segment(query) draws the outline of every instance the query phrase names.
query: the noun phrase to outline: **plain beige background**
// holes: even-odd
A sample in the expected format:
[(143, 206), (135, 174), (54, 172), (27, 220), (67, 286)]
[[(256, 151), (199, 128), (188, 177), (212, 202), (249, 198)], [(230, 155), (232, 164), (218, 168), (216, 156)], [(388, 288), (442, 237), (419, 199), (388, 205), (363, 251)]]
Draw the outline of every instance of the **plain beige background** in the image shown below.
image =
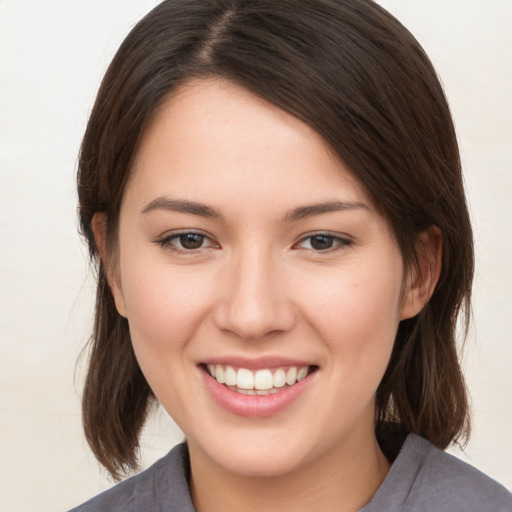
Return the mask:
[[(86, 250), (76, 232), (75, 169), (80, 139), (103, 72), (121, 40), (140, 17), (159, 2), (147, 0), (0, 0), (0, 425), (0, 509), (13, 512), (66, 510), (111, 485), (88, 451), (81, 431), (79, 399), (83, 366), (74, 364), (88, 337), (91, 324), (94, 287), (88, 267)], [(420, 40), (441, 75), (456, 120), (476, 238), (477, 267), (474, 300), (474, 321), (464, 358), (473, 405), (474, 435), (464, 454), (457, 454), (512, 489), (512, 317), (512, 101), (512, 0), (381, 0), (381, 4), (397, 16)], [(161, 411), (152, 419), (144, 437), (144, 465), (163, 455), (182, 435)]]

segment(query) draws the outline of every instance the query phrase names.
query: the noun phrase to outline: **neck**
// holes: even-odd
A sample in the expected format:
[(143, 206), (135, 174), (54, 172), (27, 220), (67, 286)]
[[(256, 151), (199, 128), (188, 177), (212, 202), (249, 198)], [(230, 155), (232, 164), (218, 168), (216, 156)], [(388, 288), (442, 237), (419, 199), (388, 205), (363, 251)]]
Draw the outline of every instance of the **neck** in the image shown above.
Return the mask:
[(328, 512), (355, 512), (369, 502), (389, 471), (389, 463), (381, 451), (374, 434), (370, 443), (367, 437), (364, 443), (346, 443), (306, 464), (285, 474), (269, 476), (249, 476), (234, 474), (217, 465), (189, 443), (191, 458), (191, 494), (197, 512), (223, 512), (227, 510), (236, 510), (240, 512), (250, 512), (262, 510), (269, 512), (298, 512), (316, 510)]

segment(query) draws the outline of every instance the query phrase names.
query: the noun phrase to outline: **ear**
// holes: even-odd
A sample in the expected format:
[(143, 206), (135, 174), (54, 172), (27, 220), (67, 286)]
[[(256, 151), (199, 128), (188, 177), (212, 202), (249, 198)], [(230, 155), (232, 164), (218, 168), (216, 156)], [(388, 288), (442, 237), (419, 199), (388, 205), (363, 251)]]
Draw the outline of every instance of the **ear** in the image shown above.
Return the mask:
[(95, 244), (98, 251), (101, 262), (105, 271), (105, 275), (112, 293), (118, 313), (122, 316), (126, 318), (126, 306), (122, 290), (119, 269), (114, 255), (110, 254), (107, 242), (107, 228), (108, 224), (106, 214), (97, 212), (94, 215), (91, 222), (91, 226), (94, 236)]
[(406, 280), (406, 287), (404, 291), (404, 300), (401, 320), (411, 318), (418, 314), (429, 300), (434, 291), (440, 276), (442, 263), (442, 235), (440, 229), (436, 226), (432, 225), (426, 230), (419, 234), (416, 243), (417, 265), (412, 265), (408, 272)]

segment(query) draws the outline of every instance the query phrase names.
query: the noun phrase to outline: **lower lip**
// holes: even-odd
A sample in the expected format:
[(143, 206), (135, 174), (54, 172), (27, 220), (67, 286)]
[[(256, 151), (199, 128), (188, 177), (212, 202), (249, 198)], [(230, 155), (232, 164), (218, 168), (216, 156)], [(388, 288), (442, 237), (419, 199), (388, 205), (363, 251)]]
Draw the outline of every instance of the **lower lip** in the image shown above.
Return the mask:
[(224, 385), (219, 383), (203, 369), (201, 369), (202, 377), (207, 388), (218, 404), (230, 413), (240, 416), (249, 417), (265, 417), (272, 416), (282, 411), (291, 405), (307, 388), (310, 384), (315, 373), (311, 373), (305, 378), (292, 386), (284, 388), (276, 393), (265, 395), (245, 395), (231, 390)]

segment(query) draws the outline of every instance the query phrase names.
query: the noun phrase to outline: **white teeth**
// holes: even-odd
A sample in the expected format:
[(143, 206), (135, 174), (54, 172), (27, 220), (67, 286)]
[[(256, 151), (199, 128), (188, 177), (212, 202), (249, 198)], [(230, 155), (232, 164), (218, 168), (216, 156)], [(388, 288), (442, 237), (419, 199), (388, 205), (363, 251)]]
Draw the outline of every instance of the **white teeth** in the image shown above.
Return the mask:
[(273, 383), (273, 379), (271, 371), (267, 369), (263, 370), (258, 370), (255, 375), (255, 383), (254, 387), (258, 390), (268, 390), (272, 388), (274, 384)]
[(308, 368), (307, 367), (303, 367), (299, 369), (297, 375), (297, 382), (298, 382), (304, 379), (306, 376), (308, 372)]
[(287, 371), (286, 376), (286, 382), (288, 385), (292, 385), (296, 382), (297, 378), (297, 369), (296, 367), (292, 367)]
[(284, 370), (283, 369), (279, 369), (274, 373), (273, 380), (273, 387), (278, 388), (279, 388), (283, 387), (286, 383), (286, 375)]
[(217, 364), (215, 368), (215, 372), (216, 380), (220, 383), (222, 384), (225, 383), (225, 372), (223, 367), (219, 364)]
[(277, 368), (276, 370), (264, 369), (257, 370), (254, 374), (251, 370), (243, 368), (236, 370), (233, 366), (217, 364), (215, 365), (209, 364), (207, 367), (210, 374), (221, 384), (225, 384), (244, 394), (256, 395), (265, 395), (274, 393), (286, 386), (291, 386), (305, 378), (308, 374), (310, 366), (282, 368)]
[(230, 366), (226, 366), (225, 377), (225, 381), (226, 385), (231, 386), (236, 386), (237, 382), (237, 373), (234, 369), (234, 368)]
[(237, 378), (236, 385), (239, 389), (243, 389), (247, 390), (254, 389), (254, 376), (250, 370), (242, 368), (240, 368), (237, 373)]

